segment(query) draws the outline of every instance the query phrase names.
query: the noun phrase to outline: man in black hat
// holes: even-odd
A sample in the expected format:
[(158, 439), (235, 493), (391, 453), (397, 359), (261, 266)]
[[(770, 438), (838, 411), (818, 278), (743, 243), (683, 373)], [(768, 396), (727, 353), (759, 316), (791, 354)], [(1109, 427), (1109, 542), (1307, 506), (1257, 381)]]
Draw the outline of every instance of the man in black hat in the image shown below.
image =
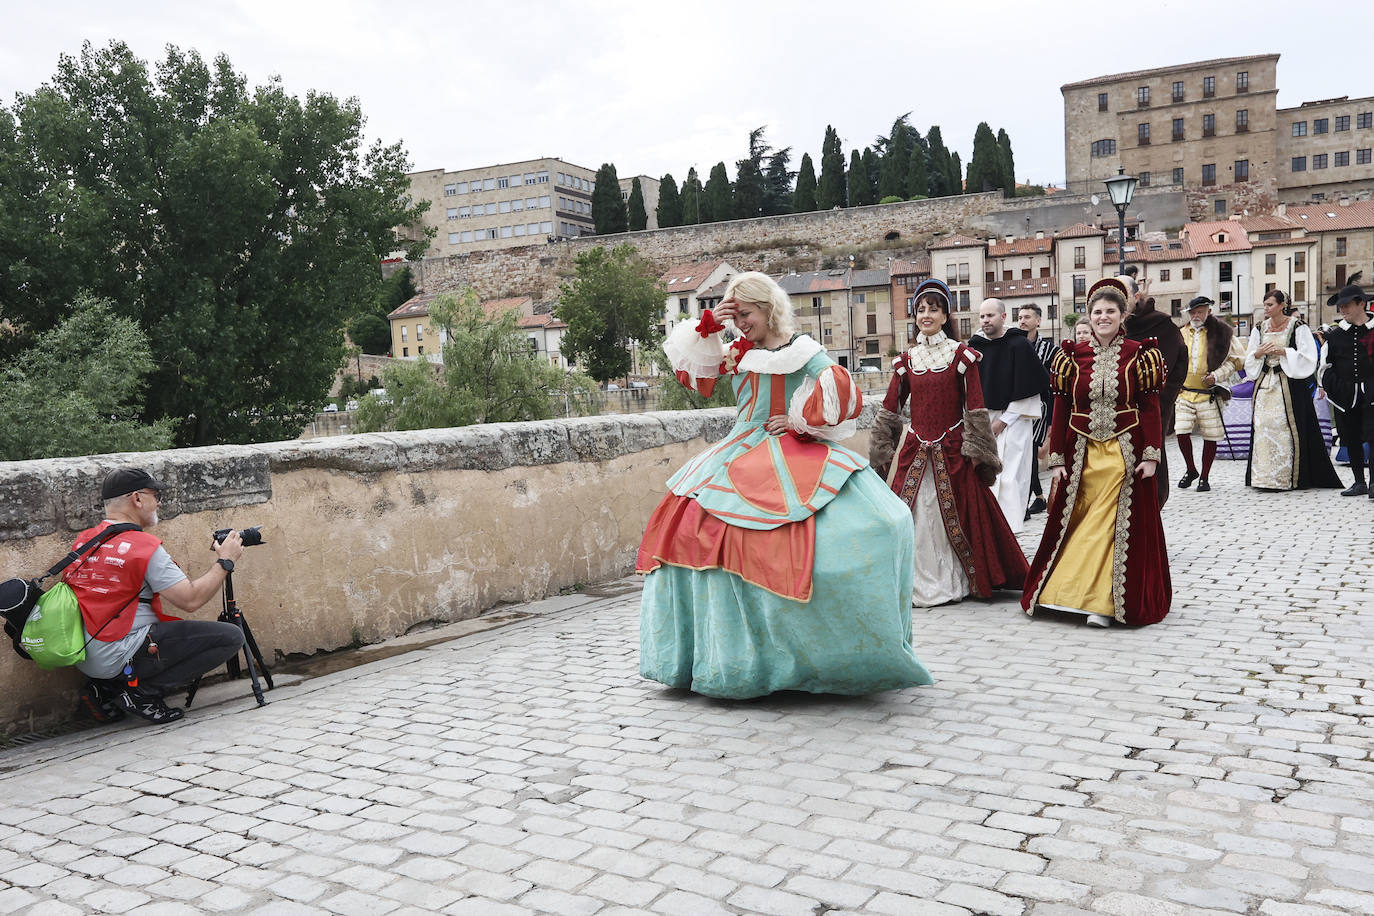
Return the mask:
[[(1219, 442), (1226, 436), (1222, 408), (1230, 400), (1230, 390), (1224, 386), (1244, 367), (1245, 353), (1229, 323), (1218, 320), (1211, 310), (1214, 301), (1200, 294), (1188, 303), (1189, 323), (1180, 330), (1187, 350), (1187, 370), (1181, 391), (1175, 405), (1175, 429), (1178, 445), (1186, 465), (1186, 472), (1178, 483), (1179, 488), (1187, 488), (1196, 480), (1198, 492), (1210, 491), (1209, 473), (1216, 455)], [(1203, 440), (1201, 473), (1195, 464), (1192, 442), (1194, 430)]]
[(82, 702), (99, 721), (110, 721), (130, 714), (158, 724), (179, 720), (183, 712), (167, 706), (162, 697), (228, 660), (243, 646), (243, 631), (232, 623), (181, 620), (162, 613), (164, 598), (186, 613), (198, 610), (217, 593), (244, 549), (237, 530), (215, 545), (217, 559), (203, 575), (191, 581), (171, 559), (160, 540), (145, 530), (156, 525), (164, 484), (141, 468), (120, 468), (108, 474), (102, 486), (105, 520), (77, 536), (76, 545), (85, 544), (112, 524), (130, 524), (133, 528), (114, 536), (69, 568), (62, 576), (77, 595), (85, 629), (87, 658), (76, 667), (91, 679), (82, 690)]
[(1334, 420), (1341, 442), (1346, 448), (1354, 478), (1354, 484), (1342, 492), (1344, 496), (1374, 495), (1365, 477), (1365, 446), (1374, 443), (1374, 318), (1366, 308), (1367, 298), (1359, 285), (1346, 285), (1334, 295), (1334, 303), (1342, 316), (1340, 320), (1324, 329), (1324, 342), (1318, 368), (1318, 384), (1325, 390), (1328, 400), (1336, 410)]

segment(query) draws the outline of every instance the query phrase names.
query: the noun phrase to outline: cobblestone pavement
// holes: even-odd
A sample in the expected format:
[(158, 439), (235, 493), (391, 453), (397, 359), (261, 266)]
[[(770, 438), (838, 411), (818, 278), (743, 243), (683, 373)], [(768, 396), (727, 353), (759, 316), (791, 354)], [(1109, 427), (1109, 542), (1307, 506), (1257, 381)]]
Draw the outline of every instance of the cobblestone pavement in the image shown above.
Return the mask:
[(1176, 592), (1172, 616), (1153, 628), (1094, 630), (1067, 618), (1028, 620), (1008, 597), (917, 612), (916, 646), (939, 680), (935, 686), (854, 699), (792, 695), (729, 703), (664, 689), (637, 676), (637, 583), (524, 607), (537, 616), (508, 627), (279, 689), (262, 710), (245, 701), (194, 711), (174, 726), (103, 728), (0, 754), (0, 912), (118, 912), (702, 914), (1258, 914), (1284, 916), (1374, 912), (1374, 762), (1371, 757), (1374, 502), (1324, 493), (1259, 495), (1241, 487), (1241, 466), (1220, 464), (1211, 494), (1177, 491), (1166, 510)]

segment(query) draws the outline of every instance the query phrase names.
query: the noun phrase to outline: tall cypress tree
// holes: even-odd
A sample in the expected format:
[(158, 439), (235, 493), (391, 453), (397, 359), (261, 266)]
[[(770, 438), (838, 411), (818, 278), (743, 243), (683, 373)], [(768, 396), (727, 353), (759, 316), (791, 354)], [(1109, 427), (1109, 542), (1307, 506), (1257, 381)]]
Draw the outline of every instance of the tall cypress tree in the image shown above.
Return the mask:
[(605, 162), (597, 172), (592, 197), (592, 216), (596, 235), (601, 235), (625, 232), (628, 228), (628, 221), (625, 203), (621, 196), (615, 165)]
[(628, 227), (630, 231), (640, 231), (647, 228), (647, 215), (641, 183), (637, 176), (632, 181), (631, 191), (626, 202), (626, 207)]
[(817, 207), (817, 183), (813, 164), (808, 152), (804, 153), (799, 168), (793, 200), (793, 212), (799, 213), (815, 211)]
[(680, 225), (693, 225), (702, 222), (702, 202), (703, 190), (698, 176), (695, 167), (691, 167), (682, 187), (681, 195), (682, 205), (682, 219)]
[(940, 126), (932, 126), (927, 136), (929, 151), (927, 159), (929, 196), (933, 198), (947, 196), (953, 193), (949, 178), (950, 156), (943, 142)]
[(819, 209), (826, 210), (845, 204), (845, 186), (844, 159), (838, 134), (834, 127), (827, 125), (822, 151), (821, 170), (817, 192), (817, 205)]
[(949, 168), (948, 179), (952, 189), (952, 194), (958, 195), (964, 193), (963, 186), (963, 178), (961, 160), (959, 154), (955, 151), (951, 151), (949, 158)]
[(733, 191), (724, 162), (718, 162), (712, 169), (705, 188), (703, 206), (703, 221), (724, 221), (733, 217)]
[(878, 142), (883, 146), (882, 158), (878, 176), (878, 200), (893, 197), (904, 198), (908, 196), (907, 178), (910, 166), (910, 158), (914, 145), (915, 133), (908, 123), (909, 114), (899, 117), (893, 124), (889, 135), (885, 138), (880, 137)]
[(871, 184), (859, 149), (853, 149), (851, 155), (848, 176), (848, 202), (851, 207), (871, 205), (876, 202), (871, 196)]
[(736, 162), (736, 177), (733, 206), (734, 210), (733, 215), (737, 218), (755, 218), (763, 212), (764, 189), (763, 160), (771, 150), (764, 137), (765, 127), (760, 127), (750, 131), (748, 139), (748, 153), (746, 157)]
[(972, 156), (968, 166), (966, 188), (968, 193), (979, 193), (1003, 187), (1003, 168), (1002, 153), (996, 138), (987, 122), (980, 122), (975, 131)]
[(864, 171), (869, 181), (869, 187), (868, 198), (875, 203), (881, 199), (879, 195), (880, 159), (871, 147), (865, 147), (862, 157)]
[(907, 199), (925, 198), (930, 196), (927, 166), (926, 159), (928, 154), (922, 145), (918, 145), (913, 148), (909, 161), (909, 166), (907, 180), (907, 187), (910, 193)]
[(669, 228), (678, 226), (682, 224), (682, 202), (677, 185), (671, 173), (666, 173), (661, 180), (658, 204), (656, 208), (657, 221), (659, 228)]
[(1002, 155), (1003, 180), (1004, 196), (1010, 198), (1016, 196), (1016, 185), (1014, 161), (1010, 138), (1005, 129), (999, 129), (997, 137), (997, 143)]
[(764, 197), (762, 211), (764, 215), (778, 215), (792, 212), (792, 180), (796, 174), (788, 170), (791, 154), (791, 147), (781, 150), (775, 150), (769, 158), (764, 183)]

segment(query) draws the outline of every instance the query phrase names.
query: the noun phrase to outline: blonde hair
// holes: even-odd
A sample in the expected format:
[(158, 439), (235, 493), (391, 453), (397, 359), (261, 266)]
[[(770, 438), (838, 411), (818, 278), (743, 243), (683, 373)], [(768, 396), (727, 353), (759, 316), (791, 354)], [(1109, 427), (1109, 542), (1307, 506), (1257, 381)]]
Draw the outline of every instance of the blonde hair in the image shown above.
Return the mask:
[(790, 337), (795, 331), (794, 314), (790, 298), (774, 279), (763, 273), (750, 271), (738, 274), (730, 280), (724, 298), (752, 304), (760, 307), (764, 313), (769, 327), (773, 331)]

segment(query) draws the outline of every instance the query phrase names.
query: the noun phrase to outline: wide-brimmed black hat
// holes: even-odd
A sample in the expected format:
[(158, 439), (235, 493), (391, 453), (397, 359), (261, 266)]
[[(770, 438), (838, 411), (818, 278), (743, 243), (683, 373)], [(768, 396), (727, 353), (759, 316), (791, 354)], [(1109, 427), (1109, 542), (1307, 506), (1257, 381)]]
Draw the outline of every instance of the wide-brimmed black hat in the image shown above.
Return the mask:
[(141, 468), (119, 468), (107, 475), (102, 485), (101, 500), (108, 500), (144, 489), (152, 489), (160, 493), (166, 489), (166, 485)]
[(1365, 302), (1369, 299), (1364, 293), (1361, 287), (1354, 284), (1350, 284), (1339, 290), (1335, 295), (1334, 305), (1338, 307), (1353, 301)]
[(1213, 300), (1203, 294), (1195, 297), (1188, 303), (1187, 310), (1190, 311), (1195, 308), (1205, 306), (1211, 306), (1215, 304)]

